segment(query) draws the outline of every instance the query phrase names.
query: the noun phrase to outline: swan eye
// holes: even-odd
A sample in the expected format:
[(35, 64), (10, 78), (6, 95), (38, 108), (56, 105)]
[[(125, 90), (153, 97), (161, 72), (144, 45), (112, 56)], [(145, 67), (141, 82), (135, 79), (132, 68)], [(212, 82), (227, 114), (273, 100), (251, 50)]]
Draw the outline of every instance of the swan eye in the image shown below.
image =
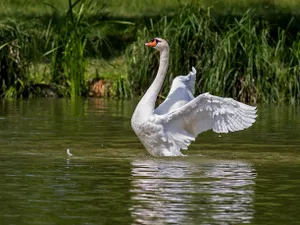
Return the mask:
[(157, 43), (162, 42), (160, 40), (156, 39), (155, 40)]

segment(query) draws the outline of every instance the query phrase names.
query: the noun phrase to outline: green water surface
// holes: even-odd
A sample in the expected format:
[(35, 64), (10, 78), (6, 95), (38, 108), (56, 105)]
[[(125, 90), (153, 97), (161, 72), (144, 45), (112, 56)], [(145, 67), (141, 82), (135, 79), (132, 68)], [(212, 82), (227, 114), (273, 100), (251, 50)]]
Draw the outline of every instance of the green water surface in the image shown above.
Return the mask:
[[(0, 224), (118, 224), (245, 224), (300, 224), (300, 108), (296, 106), (278, 105), (259, 105), (257, 121), (252, 128), (240, 132), (220, 135), (210, 132), (201, 134), (185, 153), (187, 157), (157, 158), (148, 155), (132, 131), (130, 125), (130, 118), (137, 102), (96, 99), (80, 99), (73, 101), (69, 99), (34, 99), (36, 100), (0, 101)], [(66, 149), (70, 149), (73, 156), (67, 156)]]

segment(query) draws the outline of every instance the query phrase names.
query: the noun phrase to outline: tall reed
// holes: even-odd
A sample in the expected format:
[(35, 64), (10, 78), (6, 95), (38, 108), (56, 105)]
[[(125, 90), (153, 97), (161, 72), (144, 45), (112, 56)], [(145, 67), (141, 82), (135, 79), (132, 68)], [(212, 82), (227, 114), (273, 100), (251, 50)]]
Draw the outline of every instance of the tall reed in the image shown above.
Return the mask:
[[(287, 40), (288, 36), (285, 30), (279, 28), (274, 32), (269, 24), (255, 15), (252, 11), (248, 11), (240, 18), (236, 18), (218, 23), (210, 13), (210, 9), (203, 9), (194, 5), (184, 5), (172, 19), (165, 17), (158, 21), (150, 21), (150, 25), (141, 27), (137, 34), (137, 40), (127, 52), (127, 59), (129, 66), (129, 77), (134, 94), (143, 94), (153, 80), (158, 67), (158, 55), (156, 51), (143, 47), (143, 43), (153, 37), (159, 36), (168, 40), (170, 45), (170, 60), (169, 71), (161, 95), (166, 96), (172, 79), (176, 76), (182, 74), (187, 74), (191, 67), (195, 66), (198, 72), (196, 86), (196, 93), (209, 91), (213, 94), (232, 97), (241, 101), (255, 103), (259, 101), (264, 102), (287, 101), (294, 102), (300, 100), (299, 51), (299, 37), (295, 40)], [(273, 33), (277, 34), (275, 38)]]
[(177, 75), (186, 73), (193, 66), (198, 62), (200, 57), (210, 54), (210, 51), (204, 51), (204, 46), (208, 49), (213, 46), (214, 42), (215, 34), (211, 29), (211, 27), (216, 27), (215, 21), (209, 18), (209, 12), (205, 12), (201, 9), (194, 9), (191, 7), (183, 7), (180, 11), (174, 18), (170, 20), (165, 16), (161, 20), (157, 21), (150, 20), (150, 25), (139, 29), (137, 33), (137, 41), (128, 50), (126, 54), (129, 67), (128, 70), (130, 82), (134, 93), (139, 95), (146, 91), (151, 82), (155, 77), (158, 66), (159, 56), (156, 51), (144, 47), (144, 43), (155, 37), (161, 37), (167, 39), (170, 45), (170, 51), (169, 72), (162, 90), (162, 95), (166, 95), (172, 80)]
[(51, 44), (51, 50), (44, 55), (52, 54), (52, 78), (53, 82), (62, 87), (66, 87), (66, 91), (62, 95), (69, 95), (73, 97), (78, 96), (85, 95), (87, 92), (85, 81), (85, 76), (87, 68), (86, 47), (88, 36), (98, 22), (89, 23), (87, 13), (94, 10), (97, 6), (97, 1), (93, 0), (78, 0), (73, 3), (72, 0), (69, 0), (69, 7), (66, 13), (62, 18), (62, 22), (55, 25), (50, 22), (49, 29), (49, 37), (48, 44)]
[(34, 21), (21, 22), (16, 20), (9, 19), (0, 21), (0, 97), (12, 98), (21, 97), (28, 94), (30, 88), (28, 77), (29, 73), (28, 68), (37, 61), (37, 60), (41, 55), (41, 42), (40, 40), (42, 35), (36, 29), (40, 26)]

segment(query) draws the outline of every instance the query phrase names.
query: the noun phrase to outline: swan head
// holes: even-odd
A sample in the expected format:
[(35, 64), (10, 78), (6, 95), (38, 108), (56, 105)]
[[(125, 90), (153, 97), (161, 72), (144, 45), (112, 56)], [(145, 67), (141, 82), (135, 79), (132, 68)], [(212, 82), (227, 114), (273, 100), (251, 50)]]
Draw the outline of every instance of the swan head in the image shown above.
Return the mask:
[(153, 39), (149, 42), (145, 43), (145, 46), (148, 46), (156, 49), (160, 51), (165, 50), (163, 49), (168, 49), (169, 47), (168, 42), (165, 40), (161, 38), (156, 37), (156, 38)]

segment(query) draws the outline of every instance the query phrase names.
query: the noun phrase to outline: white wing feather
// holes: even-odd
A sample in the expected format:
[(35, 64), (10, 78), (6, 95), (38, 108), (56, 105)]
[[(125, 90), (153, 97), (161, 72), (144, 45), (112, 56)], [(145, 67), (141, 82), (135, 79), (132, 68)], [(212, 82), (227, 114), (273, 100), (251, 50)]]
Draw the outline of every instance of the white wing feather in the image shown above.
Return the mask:
[(159, 121), (163, 124), (165, 131), (165, 137), (175, 148), (171, 149), (174, 153), (183, 149), (187, 149), (192, 140), (193, 142), (198, 134), (211, 129), (217, 133), (227, 133), (242, 130), (251, 126), (255, 122), (256, 114), (256, 107), (246, 105), (231, 98), (223, 98), (211, 95), (208, 92), (200, 95), (176, 110), (164, 115), (157, 115)]
[(193, 99), (194, 89), (196, 77), (196, 71), (194, 67), (192, 67), (192, 70), (188, 75), (184, 76), (178, 76), (174, 79), (172, 83), (171, 88), (164, 102), (163, 102), (155, 109), (154, 113), (160, 115), (166, 114), (177, 109), (181, 107)]

